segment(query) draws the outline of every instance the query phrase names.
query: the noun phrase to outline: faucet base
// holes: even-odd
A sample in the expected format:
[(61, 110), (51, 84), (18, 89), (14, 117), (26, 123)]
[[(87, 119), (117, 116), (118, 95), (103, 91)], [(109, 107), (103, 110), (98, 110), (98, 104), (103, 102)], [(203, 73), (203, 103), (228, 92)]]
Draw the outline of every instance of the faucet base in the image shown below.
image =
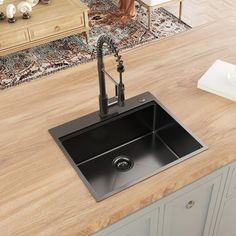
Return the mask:
[(103, 117), (104, 117), (108, 115), (108, 97), (106, 94), (105, 97), (100, 95), (99, 96), (99, 100), (100, 116)]

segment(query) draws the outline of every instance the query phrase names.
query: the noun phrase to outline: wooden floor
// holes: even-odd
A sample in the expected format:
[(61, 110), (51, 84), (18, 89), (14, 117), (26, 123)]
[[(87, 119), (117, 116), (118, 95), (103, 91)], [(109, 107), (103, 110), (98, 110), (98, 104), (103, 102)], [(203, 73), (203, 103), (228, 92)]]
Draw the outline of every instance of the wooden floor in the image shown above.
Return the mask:
[[(193, 27), (199, 26), (213, 21), (233, 15), (235, 16), (236, 14), (236, 0), (185, 0), (183, 6), (183, 17), (182, 19), (188, 24)], [(166, 7), (166, 9), (173, 13), (173, 14), (178, 15), (178, 3), (176, 6)]]

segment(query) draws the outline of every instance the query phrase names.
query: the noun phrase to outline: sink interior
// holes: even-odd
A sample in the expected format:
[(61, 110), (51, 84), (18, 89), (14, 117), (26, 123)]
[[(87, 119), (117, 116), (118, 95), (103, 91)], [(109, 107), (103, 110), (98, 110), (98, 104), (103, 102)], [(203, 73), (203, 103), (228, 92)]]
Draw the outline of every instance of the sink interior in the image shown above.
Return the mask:
[[(206, 149), (205, 145), (181, 125), (160, 104), (153, 100), (141, 105), (139, 104), (130, 109), (114, 116), (110, 118), (93, 123), (85, 127), (79, 128), (80, 126), (80, 120), (76, 121), (76, 125), (77, 129), (70, 133), (65, 135), (61, 131), (55, 135), (53, 130), (62, 128), (60, 127), (53, 128), (51, 132), (59, 145), (65, 153), (74, 167), (97, 201), (99, 201), (136, 183), (184, 160)], [(86, 119), (91, 120), (89, 116)]]

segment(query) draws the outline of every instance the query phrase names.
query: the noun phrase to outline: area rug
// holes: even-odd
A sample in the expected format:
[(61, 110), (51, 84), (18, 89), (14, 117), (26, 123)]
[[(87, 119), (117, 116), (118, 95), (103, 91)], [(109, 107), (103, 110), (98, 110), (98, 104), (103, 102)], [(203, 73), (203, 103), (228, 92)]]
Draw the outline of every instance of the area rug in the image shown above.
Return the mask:
[[(185, 31), (192, 28), (185, 23), (179, 20), (173, 15), (164, 9), (162, 8), (154, 11), (152, 15), (152, 26), (150, 30), (147, 29), (147, 13), (146, 9), (137, 4), (136, 6), (137, 14), (136, 19), (122, 22), (119, 17), (114, 14), (118, 11), (118, 7), (114, 2), (105, 0), (96, 0), (95, 3), (90, 6), (89, 17), (89, 21), (91, 29), (89, 43), (86, 45), (85, 35), (76, 35), (42, 45), (5, 56), (0, 57), (0, 89), (4, 89), (28, 81), (77, 65), (88, 62), (96, 58), (96, 44), (98, 37), (102, 34), (109, 34), (115, 41), (120, 50), (136, 47), (154, 40), (162, 39)], [(82, 0), (88, 5), (89, 0)]]

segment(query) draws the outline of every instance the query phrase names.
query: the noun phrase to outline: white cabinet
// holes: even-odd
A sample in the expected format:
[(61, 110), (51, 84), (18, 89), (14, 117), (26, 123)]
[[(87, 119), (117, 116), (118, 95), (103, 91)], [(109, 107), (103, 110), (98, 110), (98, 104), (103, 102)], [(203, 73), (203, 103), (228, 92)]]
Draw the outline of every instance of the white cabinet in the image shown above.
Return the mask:
[(229, 185), (227, 193), (227, 197), (234, 196), (236, 196), (236, 164), (232, 166), (230, 171), (229, 180)]
[(183, 193), (179, 196), (172, 196), (170, 200), (165, 204), (164, 209), (164, 221), (163, 236), (203, 236), (208, 235), (210, 224), (216, 203), (217, 198), (221, 180), (221, 175), (212, 180), (199, 186), (197, 186), (189, 191)]
[(215, 234), (217, 236), (236, 236), (236, 196), (233, 198), (226, 200), (223, 205), (223, 210), (221, 216), (220, 214), (219, 225), (215, 228), (217, 228), (217, 230)]
[(223, 194), (222, 202), (218, 216), (217, 223), (215, 229), (214, 236), (236, 236), (236, 164), (235, 164), (231, 166), (229, 173), (228, 181), (227, 182), (224, 195)]
[(145, 215), (140, 216), (137, 220), (131, 222), (116, 230), (114, 230), (110, 235), (109, 233), (106, 235), (119, 236), (152, 236), (157, 235), (157, 216), (155, 211), (152, 212)]
[(148, 206), (95, 234), (94, 236), (214, 236), (236, 236), (236, 162), (232, 164), (216, 171), (164, 198)]
[(123, 219), (117, 223), (109, 227), (102, 231), (98, 232), (95, 236), (157, 236), (158, 228), (158, 224), (159, 208), (156, 206), (151, 205), (135, 213), (134, 214)]

